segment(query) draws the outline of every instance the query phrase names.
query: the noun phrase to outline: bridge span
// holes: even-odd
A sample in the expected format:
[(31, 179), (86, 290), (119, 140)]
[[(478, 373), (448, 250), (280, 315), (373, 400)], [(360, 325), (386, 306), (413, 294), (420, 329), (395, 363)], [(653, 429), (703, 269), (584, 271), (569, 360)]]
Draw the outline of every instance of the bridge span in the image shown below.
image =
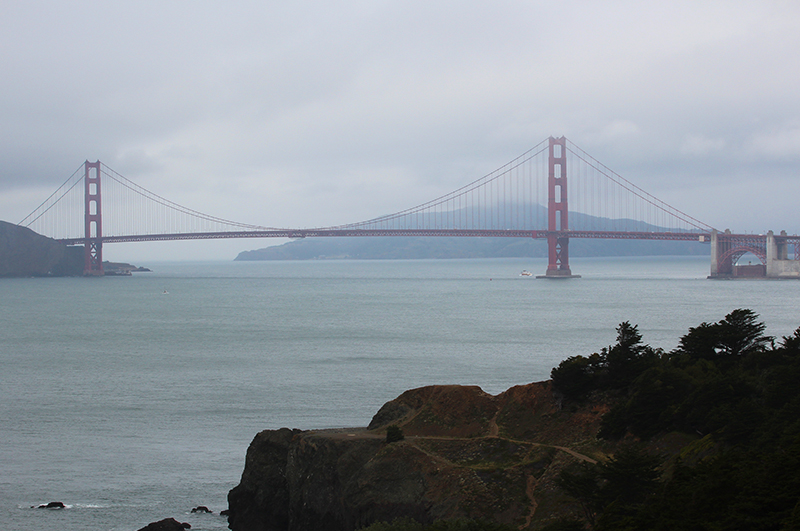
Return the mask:
[[(709, 278), (800, 278), (800, 236), (785, 234), (738, 234), (718, 230), (661, 201), (620, 176), (562, 137), (550, 137), (508, 164), (452, 192), (412, 208), (362, 222), (336, 226), (303, 229), (266, 227), (230, 221), (188, 209), (146, 190), (98, 162), (85, 162), (61, 188), (20, 223), (69, 245), (84, 245), (84, 275), (103, 276), (102, 245), (124, 242), (245, 238), (293, 238), (408, 236), (445, 237), (502, 237), (543, 239), (548, 243), (548, 266), (542, 278), (562, 279), (575, 278), (569, 265), (569, 241), (575, 238), (692, 241), (710, 245), (711, 259)], [(761, 263), (740, 265), (738, 260), (750, 252)]]

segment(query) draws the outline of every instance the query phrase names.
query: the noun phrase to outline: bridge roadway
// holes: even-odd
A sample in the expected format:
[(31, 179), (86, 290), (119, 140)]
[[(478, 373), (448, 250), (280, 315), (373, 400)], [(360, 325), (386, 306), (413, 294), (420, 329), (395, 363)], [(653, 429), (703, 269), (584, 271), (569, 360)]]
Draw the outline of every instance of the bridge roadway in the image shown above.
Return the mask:
[[(103, 236), (99, 238), (76, 238), (59, 240), (69, 245), (83, 244), (87, 251), (85, 275), (103, 275), (101, 249), (103, 243), (243, 238), (281, 238), (298, 239), (312, 237), (379, 237), (384, 236), (429, 237), (503, 237), (547, 239), (549, 243), (549, 261), (546, 278), (575, 278), (569, 267), (567, 245), (569, 238), (692, 241), (711, 244), (711, 273), (709, 278), (733, 278), (739, 276), (751, 276), (771, 278), (800, 278), (800, 236), (782, 234), (739, 234), (711, 232), (639, 232), (571, 230), (561, 231), (506, 229), (364, 229), (332, 227), (305, 229), (274, 229), (239, 231), (182, 233), (117, 236)], [(755, 270), (750, 266), (743, 268), (737, 265), (737, 260), (747, 252), (753, 253), (761, 263), (760, 269)], [(794, 259), (789, 259), (789, 245), (795, 248)]]
[[(92, 240), (99, 240), (103, 243), (116, 243), (154, 241), (254, 238), (287, 238), (296, 239), (310, 237), (367, 237), (396, 236), (419, 237), (506, 237), (544, 239), (553, 236), (560, 238), (583, 238), (606, 239), (689, 241), (710, 242), (711, 232), (635, 232), (571, 230), (561, 231), (507, 229), (354, 229), (332, 228), (313, 228), (311, 229), (279, 229), (240, 231), (182, 233), (116, 236), (104, 236)], [(67, 245), (76, 245), (85, 243), (85, 238), (59, 239)], [(727, 235), (730, 236), (753, 237), (753, 235)], [(800, 237), (796, 237), (797, 241), (792, 243), (800, 243)]]

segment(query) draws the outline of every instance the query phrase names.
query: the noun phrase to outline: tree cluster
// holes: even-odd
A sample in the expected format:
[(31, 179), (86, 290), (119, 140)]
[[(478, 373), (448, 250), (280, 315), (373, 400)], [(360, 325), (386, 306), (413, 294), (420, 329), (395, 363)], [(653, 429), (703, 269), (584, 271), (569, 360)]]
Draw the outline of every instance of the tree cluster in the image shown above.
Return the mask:
[(663, 352), (644, 345), (636, 326), (620, 324), (616, 344), (588, 357), (570, 357), (552, 371), (553, 386), (567, 404), (604, 396), (615, 404), (604, 417), (598, 436), (605, 439), (646, 441), (658, 435), (677, 431), (695, 436), (694, 453), (690, 460), (689, 451), (665, 461), (664, 456), (651, 456), (642, 447), (624, 445), (608, 463), (576, 466), (561, 473), (561, 488), (580, 502), (586, 521), (557, 523), (561, 526), (588, 526), (595, 530), (612, 529), (724, 529), (791, 530), (800, 528), (800, 329), (778, 342), (764, 334), (765, 326), (753, 311), (738, 308), (716, 323), (704, 323), (690, 329), (673, 352)]

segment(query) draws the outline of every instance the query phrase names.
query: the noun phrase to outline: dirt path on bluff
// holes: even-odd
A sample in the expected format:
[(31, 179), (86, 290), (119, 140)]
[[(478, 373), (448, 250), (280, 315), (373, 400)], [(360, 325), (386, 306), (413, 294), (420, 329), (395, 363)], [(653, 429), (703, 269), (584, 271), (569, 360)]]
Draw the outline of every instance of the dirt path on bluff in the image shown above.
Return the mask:
[[(313, 430), (306, 432), (307, 434), (340, 440), (355, 439), (385, 439), (385, 434), (380, 433), (363, 428), (337, 428), (335, 429), (329, 429)], [(482, 438), (497, 438), (520, 444), (542, 447), (550, 447), (566, 453), (579, 460), (593, 464), (597, 463), (597, 460), (567, 447), (530, 441), (506, 438), (498, 435), (499, 429), (494, 418), (490, 422), (490, 433)], [(405, 438), (410, 441), (417, 440), (463, 440), (467, 441), (480, 439), (481, 437), (471, 438), (439, 436), (420, 436), (412, 435)]]
[[(369, 439), (385, 439), (385, 435), (362, 428), (351, 428), (347, 429), (338, 429), (316, 430), (309, 432), (314, 435), (338, 440)], [(531, 447), (548, 447), (564, 452), (579, 460), (593, 464), (598, 461), (567, 447), (500, 437), (495, 415), (490, 422), (489, 434), (483, 439), (495, 438), (508, 441)], [(539, 481), (533, 474), (526, 472), (526, 479), (525, 495), (528, 500), (528, 511), (524, 518), (524, 523), (517, 528), (521, 531), (529, 528), (538, 508), (538, 502), (536, 498), (536, 491)], [(415, 441), (435, 440), (466, 441), (474, 441), (479, 438), (448, 437), (440, 436), (409, 436), (405, 438), (411, 445)], [(423, 446), (413, 445), (419, 450), (433, 459), (453, 465), (448, 459), (429, 450)]]
[(492, 418), (489, 423), (489, 437), (497, 437), (499, 434), (499, 427), (497, 423), (497, 419), (499, 414), (499, 409)]
[(363, 427), (361, 428), (339, 428), (310, 430), (303, 433), (308, 435), (317, 436), (340, 440), (355, 439), (384, 439), (386, 434), (381, 434), (371, 431)]
[(520, 531), (521, 530), (529, 528), (536, 511), (538, 507), (538, 503), (534, 495), (535, 489), (539, 481), (531, 474), (528, 474), (526, 480), (526, 495), (529, 500), (529, 511), (525, 518), (525, 523), (519, 526)]

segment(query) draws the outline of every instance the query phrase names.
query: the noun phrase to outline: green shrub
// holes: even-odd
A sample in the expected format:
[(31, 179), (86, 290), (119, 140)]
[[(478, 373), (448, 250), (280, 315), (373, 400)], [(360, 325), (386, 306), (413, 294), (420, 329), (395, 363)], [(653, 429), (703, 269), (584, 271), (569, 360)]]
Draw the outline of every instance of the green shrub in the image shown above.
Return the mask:
[(396, 425), (391, 425), (387, 428), (386, 435), (386, 443), (392, 443), (400, 441), (404, 439), (404, 435), (401, 428)]

